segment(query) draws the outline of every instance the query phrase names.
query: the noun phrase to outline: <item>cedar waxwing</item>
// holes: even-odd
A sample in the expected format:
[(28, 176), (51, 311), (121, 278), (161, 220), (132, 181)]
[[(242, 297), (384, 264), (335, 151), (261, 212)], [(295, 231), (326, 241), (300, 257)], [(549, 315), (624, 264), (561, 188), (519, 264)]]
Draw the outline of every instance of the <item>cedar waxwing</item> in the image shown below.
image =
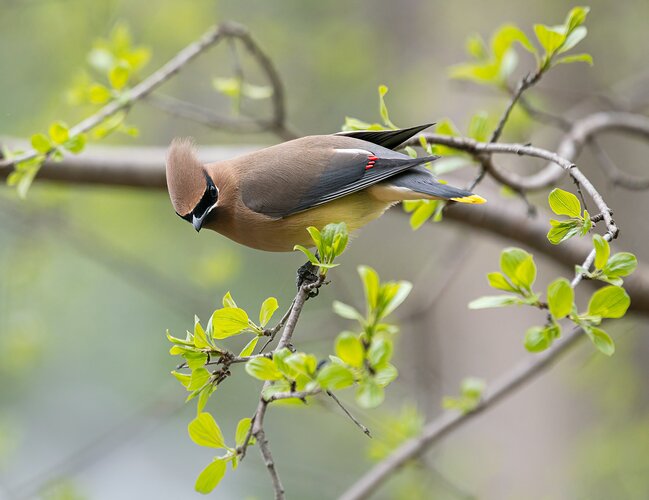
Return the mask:
[(485, 203), (483, 198), (468, 191), (438, 182), (424, 164), (438, 158), (434, 156), (414, 158), (393, 150), (429, 125), (406, 129), (383, 131), (357, 131), (327, 135), (309, 136), (286, 142), (232, 159), (203, 165), (198, 159), (192, 142), (188, 139), (174, 139), (167, 154), (166, 172), (169, 194), (176, 213), (192, 224), (197, 232), (205, 226), (243, 245), (266, 251), (292, 251), (295, 244), (313, 246), (306, 228), (310, 226), (323, 227), (328, 223), (345, 221), (351, 233), (377, 217), (398, 201), (426, 199), (448, 200), (466, 203)]

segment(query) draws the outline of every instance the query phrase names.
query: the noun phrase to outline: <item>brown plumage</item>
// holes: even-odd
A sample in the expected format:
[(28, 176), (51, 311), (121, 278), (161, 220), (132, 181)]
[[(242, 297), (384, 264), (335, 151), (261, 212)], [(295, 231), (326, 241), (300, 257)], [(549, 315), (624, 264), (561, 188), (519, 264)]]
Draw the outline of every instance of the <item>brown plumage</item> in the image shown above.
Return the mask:
[(296, 244), (312, 245), (306, 229), (309, 225), (321, 228), (328, 223), (344, 221), (352, 232), (378, 217), (393, 204), (406, 199), (447, 199), (470, 203), (482, 203), (483, 199), (466, 191), (437, 182), (423, 164), (435, 157), (413, 159), (385, 147), (381, 143), (394, 147), (424, 127), (382, 133), (372, 132), (371, 142), (359, 137), (369, 137), (361, 132), (344, 135), (310, 136), (287, 142), (229, 160), (202, 165), (198, 160), (192, 142), (185, 139), (173, 140), (167, 158), (167, 183), (172, 203), (178, 215), (194, 224), (196, 230), (206, 227), (244, 245), (266, 251), (291, 251)]

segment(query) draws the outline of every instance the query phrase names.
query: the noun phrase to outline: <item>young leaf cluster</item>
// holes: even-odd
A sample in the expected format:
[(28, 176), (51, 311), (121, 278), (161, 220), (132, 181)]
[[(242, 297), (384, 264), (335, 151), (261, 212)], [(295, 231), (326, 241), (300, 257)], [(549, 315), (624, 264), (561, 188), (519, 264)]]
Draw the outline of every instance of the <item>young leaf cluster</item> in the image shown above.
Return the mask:
[(328, 270), (339, 265), (334, 263), (335, 258), (341, 255), (344, 251), (347, 245), (349, 238), (346, 224), (343, 222), (326, 225), (321, 231), (317, 228), (313, 226), (307, 228), (317, 252), (315, 254), (305, 247), (301, 245), (295, 245), (294, 250), (298, 250), (305, 254), (309, 261), (320, 269), (320, 274), (324, 276)]
[[(18, 162), (7, 178), (7, 185), (16, 187), (19, 198), (25, 198), (28, 190), (35, 176), (45, 160), (50, 157), (55, 161), (62, 161), (65, 151), (75, 154), (82, 152), (85, 147), (87, 140), (86, 134), (82, 133), (71, 135), (68, 125), (61, 121), (56, 121), (49, 126), (47, 133), (39, 133), (32, 135), (30, 143), (37, 155), (30, 159)], [(23, 151), (11, 151), (4, 149), (3, 158), (9, 160), (21, 155)]]
[[(144, 47), (133, 47), (129, 30), (124, 24), (117, 24), (109, 38), (97, 40), (88, 57), (89, 65), (104, 78), (106, 84), (95, 81), (85, 72), (81, 73), (68, 93), (69, 101), (75, 105), (85, 104), (103, 105), (114, 99), (124, 99), (128, 102), (128, 85), (137, 78), (137, 72), (149, 61), (151, 54), (149, 49)], [(38, 133), (31, 136), (31, 145), (36, 154), (33, 158), (16, 162), (13, 172), (7, 177), (7, 185), (16, 187), (19, 197), (25, 198), (33, 180), (46, 159), (51, 158), (55, 161), (62, 161), (65, 152), (77, 154), (84, 150), (89, 136), (85, 132), (72, 133), (70, 128), (62, 121), (56, 121), (50, 125), (47, 134)], [(100, 140), (114, 131), (119, 131), (135, 137), (139, 132), (135, 127), (123, 124), (128, 111), (121, 111), (105, 119), (91, 130), (92, 138)], [(24, 152), (3, 150), (3, 158), (9, 160), (20, 156)]]
[(537, 270), (532, 255), (519, 248), (511, 247), (502, 251), (500, 259), (501, 272), (490, 272), (487, 277), (490, 287), (510, 293), (503, 295), (489, 296), (476, 299), (469, 304), (469, 308), (478, 309), (516, 305), (539, 305), (539, 295), (533, 292), (532, 287), (536, 278)]
[[(239, 449), (244, 446), (251, 426), (251, 418), (243, 418), (238, 423), (235, 435), (235, 447), (231, 447), (226, 444), (221, 430), (211, 414), (201, 411), (188, 426), (188, 432), (192, 441), (200, 446), (223, 450), (224, 454), (213, 458), (212, 462), (203, 469), (196, 480), (195, 490), (200, 493), (206, 494), (211, 492), (223, 478), (227, 469), (228, 461), (234, 471), (238, 467)], [(254, 444), (252, 441), (247, 444)]]
[(577, 235), (584, 236), (591, 230), (593, 224), (587, 209), (582, 212), (580, 200), (573, 194), (555, 187), (550, 193), (548, 199), (551, 210), (557, 215), (564, 215), (570, 218), (562, 220), (550, 219), (551, 228), (547, 235), (548, 240), (553, 244), (558, 244)]
[[(246, 365), (246, 371), (255, 378), (269, 382), (262, 395), (269, 400), (276, 394), (298, 393), (302, 395), (314, 395), (324, 390), (339, 390), (357, 384), (356, 401), (361, 407), (370, 408), (378, 406), (384, 400), (384, 388), (397, 377), (397, 369), (390, 363), (393, 351), (393, 337), (397, 330), (395, 326), (385, 323), (384, 318), (403, 302), (412, 288), (409, 282), (391, 282), (381, 283), (377, 272), (367, 266), (360, 266), (359, 273), (364, 285), (366, 301), (366, 315), (362, 314), (351, 306), (336, 301), (333, 306), (336, 313), (345, 318), (356, 320), (362, 332), (345, 331), (338, 335), (335, 344), (335, 355), (329, 356), (329, 361), (318, 363), (314, 355), (302, 352), (293, 352), (286, 348), (274, 352), (272, 359), (259, 357), (249, 360)], [(296, 395), (288, 399), (301, 397)]]
[[(548, 349), (561, 334), (562, 328), (560, 321), (567, 318), (575, 325), (582, 328), (590, 338), (596, 348), (606, 355), (612, 355), (614, 351), (614, 343), (608, 334), (599, 327), (603, 319), (623, 318), (630, 304), (629, 296), (622, 287), (614, 285), (605, 286), (592, 294), (586, 312), (578, 312), (573, 288), (567, 279), (560, 277), (548, 285), (546, 293), (547, 303), (540, 302), (540, 295), (531, 289), (536, 275), (536, 266), (531, 255), (523, 250), (515, 248), (507, 248), (501, 254), (501, 267), (502, 273), (494, 272), (487, 275), (490, 286), (510, 293), (503, 295), (483, 297), (470, 302), (469, 308), (478, 309), (522, 304), (529, 305), (548, 311), (546, 324), (542, 326), (534, 326), (528, 329), (525, 335), (524, 344), (529, 352), (540, 352)], [(612, 266), (618, 273), (629, 274), (635, 266), (630, 263), (635, 261), (626, 254), (615, 260), (625, 264)], [(608, 248), (600, 243), (602, 249), (597, 251), (599, 256), (600, 276), (605, 276), (601, 271), (609, 264), (608, 256), (603, 248)], [(621, 279), (619, 274), (612, 278)]]
[(600, 280), (613, 285), (620, 286), (623, 284), (623, 278), (631, 274), (637, 268), (637, 259), (634, 254), (627, 252), (619, 252), (611, 255), (609, 242), (598, 234), (593, 234), (593, 243), (596, 253), (594, 264), (594, 269), (592, 272), (580, 266), (576, 266), (576, 271), (582, 273), (586, 278)]
[(381, 283), (378, 273), (368, 266), (359, 266), (358, 271), (364, 287), (365, 301), (365, 314), (361, 314), (358, 310), (351, 306), (338, 301), (333, 304), (334, 311), (340, 316), (357, 322), (361, 332), (344, 331), (336, 338), (336, 356), (330, 356), (331, 363), (325, 367), (327, 374), (322, 376), (322, 383), (329, 385), (344, 370), (353, 374), (353, 378), (358, 384), (356, 399), (359, 405), (366, 408), (378, 406), (384, 400), (384, 388), (398, 376), (397, 370), (390, 362), (393, 351), (393, 337), (397, 330), (395, 326), (384, 322), (385, 318), (395, 310), (406, 298), (413, 286), (407, 281), (392, 281)]
[[(198, 412), (202, 411), (211, 395), (216, 389), (219, 383), (229, 375), (229, 365), (235, 360), (252, 356), (260, 338), (267, 334), (265, 328), (279, 306), (275, 297), (270, 297), (263, 302), (259, 312), (259, 324), (252, 321), (245, 310), (237, 306), (229, 291), (223, 298), (223, 307), (214, 311), (205, 329), (201, 324), (199, 318), (195, 318), (193, 332), (187, 331), (185, 339), (176, 338), (167, 333), (167, 337), (173, 345), (170, 350), (170, 354), (182, 357), (191, 373), (171, 372), (190, 393), (187, 400), (198, 397)], [(252, 338), (237, 356), (216, 342), (245, 333), (252, 334)], [(207, 363), (215, 357), (222, 367), (210, 372)]]
[[(270, 382), (262, 391), (262, 396), (269, 401), (276, 394), (285, 393), (306, 392), (314, 395), (318, 393), (321, 386), (318, 379), (319, 373), (317, 359), (315, 355), (302, 352), (294, 352), (287, 348), (283, 348), (274, 352), (272, 358), (257, 358), (249, 360), (245, 367), (247, 373), (257, 379)], [(352, 379), (349, 384), (353, 383)]]
[(589, 54), (563, 55), (586, 37), (587, 29), (583, 25), (589, 11), (589, 7), (575, 7), (568, 14), (563, 24), (555, 26), (540, 24), (534, 25), (537, 45), (533, 44), (524, 32), (514, 24), (507, 24), (501, 27), (492, 35), (489, 45), (477, 34), (467, 40), (466, 51), (473, 61), (453, 66), (449, 71), (452, 78), (469, 80), (479, 84), (495, 86), (507, 90), (508, 78), (512, 75), (518, 64), (518, 57), (514, 48), (518, 45), (534, 56), (536, 61), (535, 75), (538, 77), (555, 65), (582, 61), (592, 64), (592, 58)]

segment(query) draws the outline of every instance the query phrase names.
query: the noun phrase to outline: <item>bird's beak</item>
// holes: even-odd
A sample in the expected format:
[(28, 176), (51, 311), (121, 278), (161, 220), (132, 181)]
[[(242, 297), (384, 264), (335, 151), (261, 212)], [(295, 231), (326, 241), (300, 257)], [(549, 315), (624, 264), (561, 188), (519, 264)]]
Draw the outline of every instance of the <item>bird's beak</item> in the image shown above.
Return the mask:
[(197, 232), (200, 232), (202, 225), (204, 217), (198, 218), (195, 216), (192, 217), (192, 222), (193, 226)]
[(193, 226), (197, 232), (201, 232), (200, 231), (204, 222), (215, 208), (216, 204), (215, 205), (209, 208), (201, 217), (197, 217), (197, 216), (192, 214), (192, 222)]

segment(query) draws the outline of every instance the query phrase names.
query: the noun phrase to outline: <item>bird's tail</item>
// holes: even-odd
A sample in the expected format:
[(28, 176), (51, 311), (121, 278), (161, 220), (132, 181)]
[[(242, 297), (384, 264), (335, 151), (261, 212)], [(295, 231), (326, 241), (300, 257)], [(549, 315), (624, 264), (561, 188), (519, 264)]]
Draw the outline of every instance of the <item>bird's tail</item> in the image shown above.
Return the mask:
[(469, 191), (451, 185), (438, 182), (429, 172), (416, 169), (412, 169), (389, 179), (383, 183), (395, 195), (401, 200), (432, 199), (436, 199), (447, 200), (470, 204), (481, 204), (487, 202), (484, 198)]

